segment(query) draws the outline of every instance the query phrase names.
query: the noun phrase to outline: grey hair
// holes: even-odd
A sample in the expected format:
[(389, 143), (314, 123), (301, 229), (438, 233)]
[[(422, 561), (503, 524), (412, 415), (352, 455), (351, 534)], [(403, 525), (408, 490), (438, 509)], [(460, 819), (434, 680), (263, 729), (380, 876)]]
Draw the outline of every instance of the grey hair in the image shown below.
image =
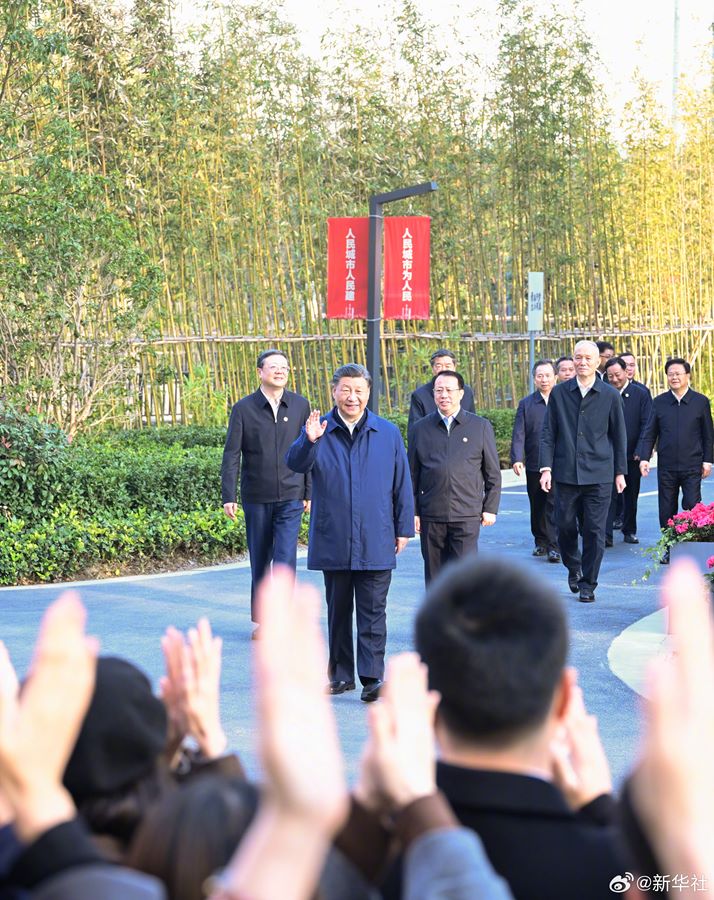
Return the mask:
[(354, 363), (350, 363), (342, 366), (335, 370), (331, 382), (333, 387), (337, 385), (342, 378), (364, 378), (371, 389), (372, 383), (372, 377), (368, 370), (362, 365)]

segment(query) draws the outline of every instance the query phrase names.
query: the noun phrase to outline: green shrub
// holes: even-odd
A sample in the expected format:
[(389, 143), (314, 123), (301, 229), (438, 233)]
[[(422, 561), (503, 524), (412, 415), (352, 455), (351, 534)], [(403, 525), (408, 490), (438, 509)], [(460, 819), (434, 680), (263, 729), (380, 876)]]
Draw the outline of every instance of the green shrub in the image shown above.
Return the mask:
[(245, 526), (241, 511), (232, 523), (220, 509), (198, 509), (182, 512), (150, 512), (139, 510), (119, 515), (102, 512), (91, 518), (63, 504), (54, 509), (43, 521), (30, 524), (19, 518), (13, 517), (0, 523), (0, 584), (15, 584), (25, 581), (54, 581), (68, 578), (99, 562), (113, 562), (120, 563), (139, 558), (163, 558), (175, 553), (197, 554), (208, 561), (224, 553), (237, 554), (246, 550)]
[(11, 405), (0, 403), (0, 513), (7, 517), (12, 514), (30, 517), (45, 515), (60, 495), (60, 487), (57, 474), (66, 454), (68, 443), (66, 436), (59, 428), (44, 423), (37, 417), (18, 410)]
[(138, 509), (179, 511), (202, 507), (220, 508), (220, 469), (222, 452), (219, 448), (199, 446), (188, 449), (178, 446), (149, 445), (141, 446), (102, 444), (85, 444), (71, 449), (64, 459), (64, 465), (59, 475), (62, 486), (62, 498), (69, 506), (91, 514), (101, 509), (116, 513)]
[(172, 446), (177, 445), (188, 449), (201, 446), (223, 448), (227, 431), (227, 425), (193, 426), (181, 426), (150, 427), (128, 430), (111, 430), (93, 433), (81, 439), (81, 443), (90, 445), (105, 444), (115, 446), (145, 447), (158, 445), (163, 446)]

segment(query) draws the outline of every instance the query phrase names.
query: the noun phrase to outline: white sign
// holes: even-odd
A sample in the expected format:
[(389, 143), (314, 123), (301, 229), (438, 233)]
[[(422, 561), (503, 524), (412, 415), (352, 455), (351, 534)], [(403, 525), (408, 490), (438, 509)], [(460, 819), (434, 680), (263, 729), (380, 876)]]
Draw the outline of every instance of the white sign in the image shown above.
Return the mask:
[(528, 322), (527, 327), (529, 332), (534, 331), (543, 331), (544, 299), (544, 272), (529, 272), (528, 277)]

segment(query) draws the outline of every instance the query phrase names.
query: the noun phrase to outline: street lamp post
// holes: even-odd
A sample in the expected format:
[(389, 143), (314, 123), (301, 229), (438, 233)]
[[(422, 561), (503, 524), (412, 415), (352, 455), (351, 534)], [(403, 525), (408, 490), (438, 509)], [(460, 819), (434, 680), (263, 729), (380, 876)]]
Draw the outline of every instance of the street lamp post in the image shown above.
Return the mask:
[(381, 286), (382, 266), (383, 204), (435, 191), (439, 187), (433, 181), (381, 194), (372, 195), (369, 200), (368, 308), (367, 315), (367, 367), (372, 376), (372, 387), (368, 406), (371, 411), (377, 414), (379, 409), (379, 396), (381, 389), (380, 351), (381, 335)]

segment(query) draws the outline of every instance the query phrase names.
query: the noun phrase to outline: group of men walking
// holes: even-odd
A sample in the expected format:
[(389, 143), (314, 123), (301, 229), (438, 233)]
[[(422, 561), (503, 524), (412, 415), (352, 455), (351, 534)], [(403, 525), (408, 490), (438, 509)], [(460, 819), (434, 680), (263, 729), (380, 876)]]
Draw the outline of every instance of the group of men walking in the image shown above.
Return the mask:
[(678, 508), (680, 488), (683, 495), (683, 508), (690, 509), (701, 500), (701, 479), (710, 475), (714, 436), (709, 399), (689, 388), (690, 364), (682, 358), (668, 359), (664, 367), (670, 389), (653, 400), (647, 387), (635, 379), (636, 358), (628, 351), (616, 357), (612, 343), (580, 341), (570, 357), (536, 363), (533, 371), (536, 390), (518, 403), (511, 448), (511, 463), (517, 475), (525, 471), (531, 511), (531, 528), (536, 545), (533, 554), (566, 565), (570, 589), (584, 602), (594, 602), (600, 567), (605, 548), (612, 546), (615, 527), (622, 528), (624, 542), (637, 545), (637, 510), (641, 477), (649, 475), (649, 462), (656, 444), (658, 452), (659, 527), (665, 528)]
[[(236, 517), (238, 472), (252, 576), (251, 617), (255, 623), (254, 588), (275, 562), (294, 567), (302, 513), (310, 511), (308, 569), (323, 571), (328, 611), (328, 693), (339, 694), (355, 688), (355, 662), (365, 703), (377, 699), (382, 684), (386, 638), (386, 601), (396, 558), (416, 531), (419, 535), (427, 584), (449, 561), (476, 551), (481, 528), (495, 524), (501, 493), (501, 475), (493, 427), (474, 411), (474, 393), (457, 370), (454, 353), (441, 349), (431, 356), (432, 378), (412, 393), (408, 423), (408, 454), (398, 428), (367, 409), (372, 376), (361, 364), (338, 367), (331, 380), (333, 408), (324, 416), (303, 397), (288, 390), (289, 366), (285, 354), (273, 348), (260, 354), (257, 361), (258, 389), (233, 405), (222, 465), (222, 499), (227, 516)], [(581, 340), (570, 357), (535, 364), (535, 391), (521, 400), (516, 414), (511, 451), (513, 471), (526, 477), (536, 555), (566, 566), (569, 586), (585, 602), (593, 601), (605, 545), (611, 542), (621, 495), (624, 540), (636, 544), (636, 518), (640, 476), (647, 476), (653, 447), (659, 445), (660, 525), (676, 513), (679, 488), (683, 490), (685, 508), (699, 500), (701, 479), (710, 473), (712, 456), (712, 422), (707, 398), (689, 389), (689, 363), (676, 358), (665, 365), (671, 390), (652, 401), (648, 390), (634, 380), (635, 360), (630, 353), (615, 357), (612, 345)], [(353, 649), (352, 618), (356, 606), (357, 659)]]

